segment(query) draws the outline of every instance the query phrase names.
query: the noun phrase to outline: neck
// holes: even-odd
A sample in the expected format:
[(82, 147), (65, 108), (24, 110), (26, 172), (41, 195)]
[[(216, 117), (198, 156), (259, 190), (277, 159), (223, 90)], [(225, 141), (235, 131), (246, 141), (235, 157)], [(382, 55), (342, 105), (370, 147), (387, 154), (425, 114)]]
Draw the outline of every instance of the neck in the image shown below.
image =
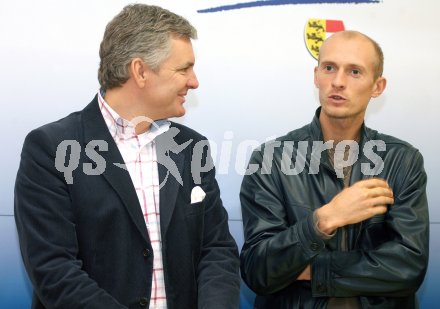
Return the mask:
[(322, 130), (324, 141), (325, 142), (329, 140), (334, 140), (334, 145), (335, 145), (344, 140), (348, 140), (359, 141), (360, 137), (360, 133), (363, 122), (363, 118), (359, 120), (360, 119), (350, 119), (348, 118), (344, 119), (328, 118), (321, 114), (320, 118), (320, 122)]
[(127, 83), (121, 87), (113, 88), (106, 91), (104, 98), (107, 103), (119, 116), (128, 121), (133, 122), (133, 119), (137, 124), (135, 130), (136, 134), (140, 134), (148, 131), (151, 125), (151, 121), (149, 117), (147, 121), (142, 121), (141, 122), (142, 118), (135, 119), (137, 117), (147, 117), (140, 107), (142, 107), (142, 104), (138, 98), (135, 89), (131, 89), (130, 85)]

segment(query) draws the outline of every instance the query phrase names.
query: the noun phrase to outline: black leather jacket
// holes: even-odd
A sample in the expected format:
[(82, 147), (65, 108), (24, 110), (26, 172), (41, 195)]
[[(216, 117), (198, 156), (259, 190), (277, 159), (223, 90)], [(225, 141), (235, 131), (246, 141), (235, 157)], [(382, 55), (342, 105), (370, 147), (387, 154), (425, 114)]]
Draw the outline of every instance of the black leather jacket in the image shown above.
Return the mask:
[[(363, 222), (345, 227), (347, 252), (341, 251), (342, 228), (338, 229), (336, 235), (328, 240), (320, 238), (314, 228), (313, 211), (328, 202), (343, 189), (343, 181), (337, 175), (329, 160), (327, 151), (323, 151), (320, 158), (312, 155), (313, 141), (323, 141), (319, 120), (320, 109), (318, 109), (312, 123), (264, 145), (255, 151), (251, 157), (247, 175), (243, 179), (240, 196), (242, 207), (245, 241), (241, 254), (241, 268), (242, 278), (257, 295), (255, 308), (325, 308), (330, 297), (358, 297), (363, 308), (417, 308), (415, 293), (423, 281), (428, 261), (429, 220), (426, 193), (427, 176), (424, 170), (422, 156), (417, 149), (405, 142), (363, 126), (359, 146), (359, 158), (353, 165), (350, 184), (372, 176), (364, 175), (365, 168), (376, 168), (376, 176), (387, 180), (393, 190), (395, 202), (384, 215), (375, 216)], [(384, 141), (387, 150), (373, 147), (374, 154), (364, 152), (366, 143), (377, 140)], [(312, 281), (296, 281), (297, 277), (310, 263)], [(301, 160), (306, 163), (303, 171), (295, 175), (294, 163), (300, 171)], [(300, 141), (307, 142), (307, 152), (298, 150)], [(319, 160), (319, 171), (310, 165), (313, 160)]]

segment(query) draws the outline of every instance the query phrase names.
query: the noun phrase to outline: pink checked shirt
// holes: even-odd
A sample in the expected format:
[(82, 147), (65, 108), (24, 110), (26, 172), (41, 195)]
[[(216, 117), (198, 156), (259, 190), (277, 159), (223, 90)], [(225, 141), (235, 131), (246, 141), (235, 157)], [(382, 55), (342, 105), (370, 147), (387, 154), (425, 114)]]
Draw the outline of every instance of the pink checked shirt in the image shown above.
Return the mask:
[(137, 135), (136, 136), (134, 124), (122, 118), (105, 102), (100, 92), (98, 92), (98, 100), (102, 114), (109, 130), (124, 160), (125, 164), (135, 188), (142, 210), (153, 250), (154, 257), (153, 264), (153, 274), (151, 290), (150, 308), (159, 309), (167, 309), (162, 254), (162, 246), (160, 228), (159, 185), (159, 180), (157, 162), (156, 148), (154, 139), (159, 135), (167, 131), (170, 126), (170, 122), (166, 120), (155, 122), (147, 132)]

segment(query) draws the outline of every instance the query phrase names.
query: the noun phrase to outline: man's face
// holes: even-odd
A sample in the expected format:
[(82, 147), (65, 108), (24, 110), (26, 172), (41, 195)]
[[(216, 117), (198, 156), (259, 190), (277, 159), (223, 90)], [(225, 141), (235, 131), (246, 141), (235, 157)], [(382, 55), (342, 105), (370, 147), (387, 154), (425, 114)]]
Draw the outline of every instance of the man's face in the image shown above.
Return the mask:
[(385, 79), (381, 77), (375, 79), (375, 64), (377, 60), (377, 56), (372, 43), (362, 36), (357, 36), (349, 38), (336, 34), (325, 42), (320, 51), (320, 61), (318, 67), (315, 68), (315, 73), (314, 78), (316, 87), (319, 89), (319, 97), (322, 108), (321, 117), (327, 117), (328, 120), (335, 119), (341, 119), (354, 120), (359, 122), (363, 121), (367, 106), (371, 98), (379, 96), (385, 88)]
[(169, 57), (162, 63), (158, 72), (149, 71), (150, 73), (148, 83), (146, 99), (151, 115), (146, 115), (154, 120), (182, 116), (186, 113), (183, 105), (185, 101), (185, 97), (189, 89), (196, 89), (199, 85), (196, 75), (193, 69), (195, 59), (191, 41), (187, 39), (177, 38), (171, 38), (171, 52)]

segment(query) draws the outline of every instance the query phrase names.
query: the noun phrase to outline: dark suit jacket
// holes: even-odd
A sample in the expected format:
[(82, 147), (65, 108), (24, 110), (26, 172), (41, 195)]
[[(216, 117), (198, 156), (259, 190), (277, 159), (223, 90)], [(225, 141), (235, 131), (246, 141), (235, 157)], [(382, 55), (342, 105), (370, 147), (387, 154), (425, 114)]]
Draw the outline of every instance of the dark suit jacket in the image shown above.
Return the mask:
[[(148, 307), (151, 287), (153, 256), (152, 249), (138, 199), (128, 172), (113, 163), (125, 163), (105, 124), (96, 98), (83, 110), (32, 131), (25, 139), (15, 189), (15, 216), (24, 264), (34, 288), (33, 308), (139, 308)], [(178, 154), (167, 152), (178, 168), (183, 181), (182, 187), (172, 175), (167, 175), (167, 169), (158, 164), (160, 181), (166, 181), (160, 192), (161, 227), (163, 260), (168, 304), (168, 308), (238, 308), (239, 295), (238, 254), (235, 242), (229, 233), (227, 213), (222, 205), (214, 169), (201, 174), (201, 187), (207, 193), (203, 202), (192, 204), (190, 200), (191, 191), (196, 184), (191, 173), (191, 162), (194, 146), (205, 138), (187, 127), (172, 123), (180, 132), (174, 139), (178, 145), (192, 139), (191, 144)], [(69, 184), (55, 161), (58, 145), (65, 140), (78, 142), (81, 148), (80, 154), (73, 149), (63, 165), (74, 167), (78, 161), (78, 166), (72, 173), (73, 183)], [(104, 147), (86, 150), (86, 145), (93, 140), (103, 140), (108, 144), (108, 151)], [(97, 160), (92, 160), (90, 154), (94, 149), (105, 161), (105, 171)], [(211, 159), (206, 146), (203, 150), (204, 161)], [(86, 175), (87, 164), (97, 175)], [(156, 147), (162, 147), (159, 138)]]

